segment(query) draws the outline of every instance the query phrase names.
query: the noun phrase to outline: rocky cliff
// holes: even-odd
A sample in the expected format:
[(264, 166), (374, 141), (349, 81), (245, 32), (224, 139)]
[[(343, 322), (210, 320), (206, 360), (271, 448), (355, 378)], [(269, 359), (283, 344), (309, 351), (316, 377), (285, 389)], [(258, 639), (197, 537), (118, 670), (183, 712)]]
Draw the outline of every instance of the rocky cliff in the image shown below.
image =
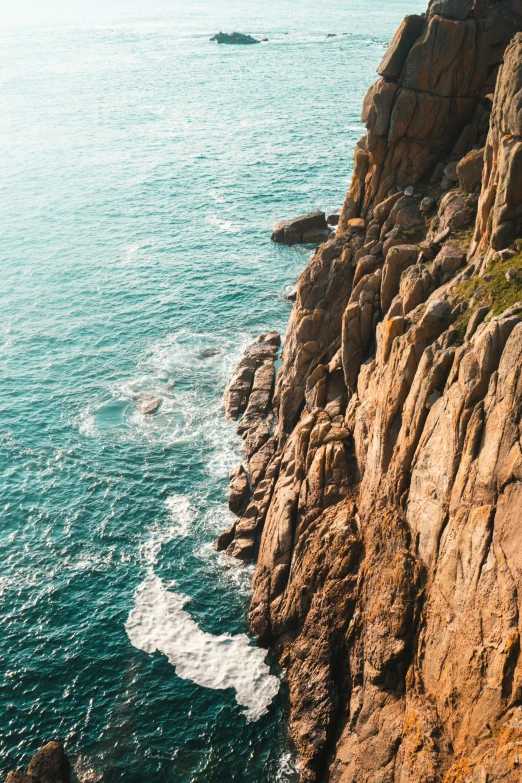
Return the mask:
[(362, 113), (368, 131), (356, 148), (353, 180), (336, 234), (320, 247), (301, 276), (283, 348), (283, 364), (274, 385), (278, 335), (265, 335), (248, 350), (226, 392), (227, 415), (237, 419), (246, 444), (245, 466), (233, 473), (231, 504), (239, 517), (217, 544), (233, 556), (256, 559), (250, 619), (253, 634), (278, 652), (290, 687), (290, 730), (300, 757), (302, 781), (397, 783), (519, 781), (522, 767), (522, 661), (520, 655), (522, 591), (522, 240), (522, 129), (522, 2), (518, 0), (432, 0), (426, 15), (406, 17), (379, 68), (379, 81), (369, 90)]

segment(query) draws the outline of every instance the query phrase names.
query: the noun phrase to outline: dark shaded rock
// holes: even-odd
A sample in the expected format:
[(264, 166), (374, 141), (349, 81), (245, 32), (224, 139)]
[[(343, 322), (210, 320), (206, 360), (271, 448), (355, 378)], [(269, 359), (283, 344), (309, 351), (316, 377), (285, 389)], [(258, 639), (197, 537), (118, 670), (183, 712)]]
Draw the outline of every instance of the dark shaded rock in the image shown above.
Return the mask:
[(303, 233), (302, 240), (302, 244), (320, 244), (328, 239), (332, 232), (328, 229), (311, 229)]
[(271, 240), (277, 243), (290, 245), (302, 243), (305, 232), (313, 230), (327, 230), (327, 224), (324, 212), (318, 211), (306, 214), (289, 221), (283, 221), (276, 224), (271, 236)]
[(38, 783), (38, 779), (37, 779), (32, 776), (28, 775), (25, 771), (20, 770), (10, 771), (5, 780), (5, 783)]
[(41, 783), (70, 783), (71, 777), (70, 763), (66, 755), (62, 743), (55, 741), (51, 741), (39, 750), (33, 757), (29, 765), (28, 770), (29, 777), (33, 776)]
[(229, 492), (228, 501), (230, 510), (239, 517), (243, 513), (247, 506), (250, 498), (250, 487), (247, 474), (243, 466), (238, 464), (231, 472), (229, 478)]
[(433, 0), (430, 4), (429, 11), (430, 15), (440, 15), (450, 19), (460, 20), (463, 21), (469, 17), (473, 8), (473, 0)]
[(339, 222), (340, 214), (336, 213), (332, 213), (334, 214), (330, 214), (327, 218), (327, 222), (328, 226), (333, 226), (331, 227), (337, 226)]
[(261, 43), (260, 40), (253, 38), (252, 36), (236, 32), (229, 34), (221, 32), (212, 37), (210, 40), (219, 44), (246, 45)]
[(484, 149), (472, 150), (464, 157), (460, 160), (457, 166), (457, 173), (461, 189), (469, 193), (472, 193), (480, 188), (484, 166)]

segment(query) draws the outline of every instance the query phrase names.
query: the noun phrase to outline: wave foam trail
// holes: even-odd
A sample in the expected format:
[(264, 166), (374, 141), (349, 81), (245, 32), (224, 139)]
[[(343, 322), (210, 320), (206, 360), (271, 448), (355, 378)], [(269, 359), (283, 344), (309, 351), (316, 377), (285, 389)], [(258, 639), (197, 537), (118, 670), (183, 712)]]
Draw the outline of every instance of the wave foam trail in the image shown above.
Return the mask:
[(280, 684), (278, 678), (271, 674), (265, 661), (266, 651), (252, 646), (247, 634), (233, 635), (228, 634), (214, 635), (202, 631), (184, 608), (187, 598), (180, 594), (169, 591), (159, 577), (151, 573), (138, 588), (135, 595), (136, 603), (127, 620), (126, 631), (133, 646), (147, 653), (158, 651), (164, 653), (180, 678), (192, 681), (201, 686), (217, 690), (235, 689), (237, 703), (246, 708), (245, 715), (248, 720), (256, 721), (263, 715), (278, 692)]

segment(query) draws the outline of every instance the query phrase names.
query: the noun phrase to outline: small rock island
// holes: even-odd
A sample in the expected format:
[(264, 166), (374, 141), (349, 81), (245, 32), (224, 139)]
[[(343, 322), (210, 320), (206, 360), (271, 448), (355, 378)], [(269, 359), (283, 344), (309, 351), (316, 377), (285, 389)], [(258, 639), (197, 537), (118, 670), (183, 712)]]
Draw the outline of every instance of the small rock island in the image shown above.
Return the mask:
[(261, 41), (249, 35), (236, 32), (230, 34), (221, 32), (219, 32), (209, 40), (219, 43), (218, 44), (246, 45), (262, 43)]

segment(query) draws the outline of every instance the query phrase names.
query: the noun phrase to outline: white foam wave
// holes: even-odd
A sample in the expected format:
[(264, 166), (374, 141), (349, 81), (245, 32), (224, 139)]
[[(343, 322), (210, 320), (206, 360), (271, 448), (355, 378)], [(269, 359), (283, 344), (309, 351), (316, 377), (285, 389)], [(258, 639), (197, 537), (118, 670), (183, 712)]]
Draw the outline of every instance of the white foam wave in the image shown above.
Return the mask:
[(233, 233), (235, 234), (240, 232), (240, 228), (231, 221), (223, 220), (214, 215), (207, 215), (206, 220), (209, 224), (213, 226), (220, 232)]
[(189, 535), (190, 530), (194, 517), (194, 513), (189, 500), (186, 496), (179, 494), (173, 494), (167, 498), (165, 502), (169, 512), (169, 521), (174, 524), (162, 525), (160, 522), (149, 528), (149, 537), (142, 546), (141, 550), (144, 561), (151, 566), (157, 563), (162, 546), (179, 537), (185, 537)]
[(268, 666), (265, 662), (265, 651), (251, 645), (248, 635), (242, 634), (233, 636), (229, 634), (213, 635), (202, 631), (184, 608), (187, 598), (181, 594), (169, 591), (160, 578), (151, 573), (138, 588), (135, 595), (135, 606), (126, 622), (126, 631), (133, 646), (150, 654), (159, 651), (164, 653), (180, 678), (192, 681), (201, 686), (217, 690), (235, 689), (237, 703), (246, 708), (245, 713), (247, 720), (255, 721), (263, 715), (278, 692), (280, 684), (278, 678), (271, 674)]

